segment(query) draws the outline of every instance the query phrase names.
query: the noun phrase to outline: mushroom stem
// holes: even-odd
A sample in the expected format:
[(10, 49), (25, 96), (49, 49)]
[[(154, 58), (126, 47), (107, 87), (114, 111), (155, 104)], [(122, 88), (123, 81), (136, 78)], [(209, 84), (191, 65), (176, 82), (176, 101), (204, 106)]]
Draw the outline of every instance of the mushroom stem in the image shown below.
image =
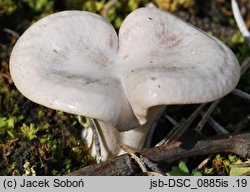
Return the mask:
[[(162, 107), (157, 106), (149, 109), (148, 115), (147, 118), (148, 119), (147, 123), (136, 128), (128, 131), (122, 132), (117, 131), (117, 129), (106, 123), (102, 121), (98, 120), (96, 121), (97, 123), (97, 130), (99, 138), (100, 145), (101, 151), (101, 160), (105, 161), (105, 160), (109, 159), (118, 155), (124, 154), (124, 152), (120, 147), (120, 145), (124, 145), (134, 150), (135, 151), (140, 151), (142, 150), (144, 146), (145, 140), (150, 129), (157, 119), (158, 115), (160, 115), (162, 110), (161, 109)], [(92, 129), (88, 129), (88, 136), (86, 139), (87, 145), (90, 146), (93, 141), (93, 134)], [(95, 145), (91, 145), (91, 155), (96, 156), (96, 152)]]

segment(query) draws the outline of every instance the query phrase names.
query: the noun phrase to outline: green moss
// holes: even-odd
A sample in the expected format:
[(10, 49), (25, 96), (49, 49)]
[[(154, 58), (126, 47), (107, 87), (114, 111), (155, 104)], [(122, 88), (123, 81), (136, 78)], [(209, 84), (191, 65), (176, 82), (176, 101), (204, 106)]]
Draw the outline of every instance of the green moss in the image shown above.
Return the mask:
[(171, 171), (168, 172), (167, 175), (172, 176), (202, 176), (202, 173), (200, 171), (194, 170), (190, 171), (187, 166), (186, 163), (187, 162), (181, 161), (180, 161), (178, 165), (179, 166), (173, 166), (171, 167)]
[[(1, 93), (0, 110), (0, 175), (27, 175), (32, 174), (41, 175), (62, 175), (79, 168), (95, 162), (88, 154), (88, 150), (80, 138), (82, 127), (77, 120), (77, 116), (68, 114), (62, 112), (49, 109), (33, 103), (25, 98), (15, 90), (8, 93)], [(23, 168), (26, 162), (30, 163), (30, 167)], [(28, 174), (27, 171), (32, 171)], [(62, 162), (59, 165), (58, 162)]]
[(33, 140), (33, 139), (37, 138), (37, 135), (36, 135), (39, 130), (38, 128), (35, 128), (34, 124), (31, 124), (28, 126), (24, 123), (22, 127), (21, 126), (21, 130), (24, 136), (28, 138), (29, 140)]
[(0, 16), (5, 15), (9, 15), (13, 13), (16, 9), (17, 8), (15, 2), (14, 2), (11, 0), (0, 0)]
[(50, 0), (21, 0), (25, 3), (27, 3), (27, 4), (34, 12), (39, 13), (44, 12), (48, 12), (52, 10), (54, 6), (54, 1)]
[(0, 136), (5, 137), (10, 137), (12, 139), (16, 138), (16, 133), (14, 129), (15, 125), (15, 117), (8, 117), (10, 118), (4, 117), (0, 117)]

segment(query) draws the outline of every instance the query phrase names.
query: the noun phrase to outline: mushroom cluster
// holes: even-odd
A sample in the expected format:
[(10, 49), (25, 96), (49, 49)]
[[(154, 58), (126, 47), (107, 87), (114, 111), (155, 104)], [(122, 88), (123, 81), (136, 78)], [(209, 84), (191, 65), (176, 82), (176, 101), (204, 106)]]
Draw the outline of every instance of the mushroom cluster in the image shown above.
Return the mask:
[(116, 144), (122, 144), (126, 145), (137, 151), (142, 149), (149, 128), (154, 121), (163, 105), (201, 103), (215, 100), (227, 94), (237, 85), (240, 75), (240, 68), (237, 60), (233, 53), (224, 43), (176, 17), (164, 11), (154, 8), (140, 8), (127, 16), (117, 34), (112, 25), (99, 15), (84, 11), (64, 11), (50, 15), (33, 24), (18, 40), (12, 52), (10, 60), (10, 67), (11, 75), (16, 86), (22, 94), (32, 101), (51, 108), (96, 119), (98, 123), (98, 134), (100, 138), (100, 142), (102, 159), (105, 160), (121, 153), (121, 149)]

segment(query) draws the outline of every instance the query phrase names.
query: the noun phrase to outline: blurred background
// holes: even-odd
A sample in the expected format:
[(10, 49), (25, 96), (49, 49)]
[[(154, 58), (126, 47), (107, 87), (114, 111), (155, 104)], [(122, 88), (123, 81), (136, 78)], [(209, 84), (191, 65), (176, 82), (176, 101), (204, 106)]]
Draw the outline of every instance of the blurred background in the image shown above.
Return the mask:
[[(220, 39), (228, 45), (236, 55), (241, 64), (250, 54), (250, 49), (238, 29), (232, 13), (230, 0), (156, 0), (152, 1), (148, 0), (62, 0), (0, 0), (0, 175), (62, 175), (90, 164), (95, 163), (95, 159), (88, 154), (88, 150), (85, 145), (81, 137), (82, 127), (77, 116), (49, 109), (33, 103), (25, 98), (16, 90), (9, 73), (9, 59), (12, 48), (19, 37), (28, 27), (41, 18), (58, 11), (69, 10), (84, 10), (96, 13), (101, 15), (111, 22), (117, 31), (125, 17), (131, 12), (137, 8), (146, 6), (151, 3), (163, 10), (170, 12), (176, 15)], [(246, 101), (231, 95), (229, 95), (220, 103), (213, 113), (213, 118), (229, 132), (234, 132), (239, 126), (242, 131), (249, 129), (250, 123), (250, 104)], [(235, 162), (240, 159), (238, 157), (219, 154), (211, 158), (210, 162), (204, 169), (200, 170), (201, 174), (206, 175), (228, 175), (229, 171), (223, 162), (232, 163), (230, 159)], [(189, 105), (187, 106), (172, 106), (167, 109), (166, 113), (179, 122), (188, 117), (197, 105)], [(250, 0), (237, 0), (246, 24), (250, 29)], [(247, 71), (242, 77), (237, 88), (246, 92), (250, 93), (250, 71)], [(218, 134), (209, 127), (209, 125), (205, 125), (202, 134), (205, 138), (206, 137)], [(161, 118), (158, 126), (171, 129), (171, 124), (167, 118)], [(157, 143), (161, 138), (162, 133), (155, 133), (153, 144)], [(187, 161), (184, 162), (192, 168), (197, 166)]]

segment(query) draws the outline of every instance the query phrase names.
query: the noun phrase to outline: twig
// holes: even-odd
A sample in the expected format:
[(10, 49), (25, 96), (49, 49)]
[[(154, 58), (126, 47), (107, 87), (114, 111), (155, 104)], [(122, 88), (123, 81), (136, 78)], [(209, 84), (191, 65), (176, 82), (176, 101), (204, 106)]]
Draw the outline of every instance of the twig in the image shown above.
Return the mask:
[(241, 67), (241, 74), (243, 74), (249, 69), (250, 65), (250, 57), (248, 57), (242, 62)]
[(145, 165), (147, 165), (147, 167), (151, 169), (153, 171), (159, 174), (159, 175), (163, 175), (162, 176), (166, 174), (159, 168), (157, 163), (155, 163), (147, 158), (148, 157), (145, 157), (141, 155), (140, 154), (140, 158)]
[(204, 114), (202, 117), (202, 118), (198, 124), (195, 129), (197, 132), (201, 132), (205, 124), (213, 111), (217, 106), (221, 100), (216, 100), (218, 101), (213, 102), (208, 109)]
[(193, 121), (199, 114), (202, 109), (205, 105), (206, 104), (200, 104), (198, 108), (191, 114), (189, 118), (182, 123), (181, 126), (178, 127), (169, 133), (163, 140), (159, 142), (156, 146), (159, 146), (163, 144), (163, 143), (167, 143), (171, 141), (176, 140), (185, 132)]
[(0, 74), (0, 79), (3, 78), (7, 79), (9, 83), (9, 84), (13, 82), (9, 74), (1, 73)]
[[(250, 133), (244, 133), (246, 134), (230, 135), (221, 135), (213, 139), (198, 141), (194, 144), (191, 145), (190, 142), (184, 143), (179, 142), (175, 142), (167, 144), (152, 148), (147, 151), (140, 153), (145, 157), (156, 163), (164, 163), (164, 165), (199, 155), (207, 155), (219, 153), (231, 153), (236, 154), (243, 158), (250, 158), (250, 144), (249, 140), (250, 136)], [(127, 154), (125, 154), (120, 156), (102, 163), (85, 167), (81, 169), (71, 173), (68, 175), (111, 175), (132, 175), (140, 173), (140, 168), (139, 170), (138, 164), (131, 160), (130, 156)]]
[(99, 164), (90, 165), (78, 170), (72, 172), (66, 175), (71, 176), (82, 176), (86, 175), (91, 176), (119, 176), (132, 175), (141, 171), (138, 165), (138, 164), (133, 161), (131, 161), (131, 157), (127, 154), (109, 160)]
[(112, 7), (114, 7), (117, 1), (118, 0), (112, 0), (108, 1), (106, 5), (105, 6), (105, 7), (102, 12), (102, 16), (105, 18), (107, 18), (109, 12)]
[(165, 118), (176, 127), (179, 127), (181, 124), (174, 119), (168, 115), (165, 115)]
[(173, 134), (171, 135), (170, 136), (165, 143), (167, 143), (171, 141), (176, 140), (181, 137), (181, 136), (188, 128), (194, 120), (200, 113), (202, 109), (206, 104), (205, 102), (204, 104), (200, 104), (198, 108), (193, 112), (185, 122), (183, 122), (183, 124), (175, 130)]
[(231, 4), (233, 12), (233, 14), (239, 29), (240, 29), (240, 31), (246, 40), (249, 46), (250, 46), (250, 33), (244, 21), (240, 12), (239, 6), (238, 5), (236, 1), (235, 0), (231, 0)]
[(204, 168), (211, 159), (212, 157), (212, 155), (210, 155), (202, 161), (198, 166), (197, 169), (200, 170)]
[(136, 156), (134, 151), (131, 151), (133, 150), (124, 145), (120, 145), (120, 146), (124, 151), (130, 155), (132, 159), (134, 159), (139, 166), (142, 172), (142, 173), (146, 173), (148, 172), (146, 167), (139, 157)]
[(3, 31), (5, 31), (5, 32), (10, 34), (14, 37), (18, 39), (20, 36), (18, 33), (10, 29), (6, 28), (4, 28)]
[(161, 107), (161, 108), (159, 112), (151, 125), (151, 126), (147, 135), (146, 140), (144, 146), (146, 148), (150, 148), (151, 146), (153, 136), (155, 132), (155, 130), (157, 126), (159, 121), (165, 112), (166, 110), (166, 106), (165, 106)]
[[(219, 133), (225, 134), (229, 134), (229, 132), (222, 126), (216, 121), (211, 117), (208, 118), (208, 124), (209, 122), (210, 126), (214, 128), (214, 130), (218, 132)], [(202, 116), (204, 113), (203, 111)]]
[(231, 93), (234, 95), (246, 100), (246, 101), (250, 102), (250, 94), (247, 93), (238, 89), (234, 89)]
[(150, 176), (163, 176), (163, 175), (156, 172), (147, 172), (147, 175)]
[(165, 116), (174, 126), (170, 132), (170, 133), (167, 134), (160, 142), (155, 145), (155, 146), (159, 146), (163, 144), (168, 141), (168, 140), (171, 136), (172, 135), (177, 131), (178, 131), (181, 126), (184, 125), (185, 121), (186, 122), (185, 120), (180, 123), (176, 121), (171, 117), (167, 115)]

